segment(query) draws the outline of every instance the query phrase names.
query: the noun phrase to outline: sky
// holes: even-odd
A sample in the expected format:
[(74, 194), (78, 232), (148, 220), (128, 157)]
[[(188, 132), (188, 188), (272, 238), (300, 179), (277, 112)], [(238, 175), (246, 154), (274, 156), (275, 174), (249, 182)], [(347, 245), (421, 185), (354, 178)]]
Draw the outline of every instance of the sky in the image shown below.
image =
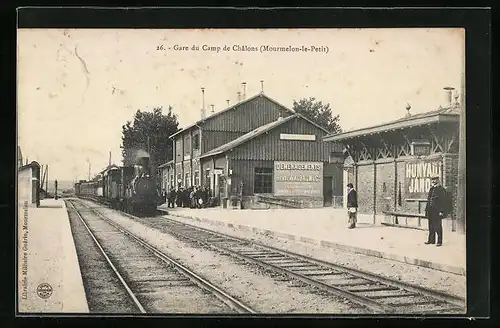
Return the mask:
[[(182, 128), (200, 119), (202, 104), (201, 86), (205, 88), (205, 106), (209, 115), (212, 103), (216, 112), (227, 107), (226, 99), (232, 105), (237, 102), (237, 91), (243, 91), (241, 83), (246, 81), (246, 98), (261, 92), (261, 79), (264, 93), (290, 109), (294, 101), (310, 96), (330, 105), (335, 116), (339, 113), (341, 126), (344, 131), (366, 127), (401, 118), (406, 114), (407, 103), (411, 105), (411, 113), (427, 112), (445, 104), (444, 87), (451, 86), (460, 91), (464, 64), (464, 29), (431, 29), (415, 28), (411, 29), (288, 29), (220, 30), (76, 29), (18, 29), (18, 142), (24, 157), (49, 166), (50, 179), (71, 180), (88, 178), (89, 162), (92, 176), (106, 166), (111, 152), (112, 162), (121, 164), (121, 126), (132, 119), (137, 110), (150, 110), (155, 107), (172, 107)], [(296, 52), (274, 51), (259, 51), (266, 45), (274, 47), (315, 47), (323, 51)], [(258, 51), (241, 51), (245, 46)], [(223, 51), (225, 45), (231, 51)], [(200, 50), (191, 50), (196, 45)]]

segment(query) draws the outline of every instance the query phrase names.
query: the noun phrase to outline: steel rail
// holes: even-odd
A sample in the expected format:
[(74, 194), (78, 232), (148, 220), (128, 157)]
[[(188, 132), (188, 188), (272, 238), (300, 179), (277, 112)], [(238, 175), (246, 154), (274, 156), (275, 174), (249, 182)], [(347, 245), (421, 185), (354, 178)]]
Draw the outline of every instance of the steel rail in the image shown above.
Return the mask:
[(124, 287), (128, 294), (130, 296), (134, 303), (142, 313), (146, 313), (146, 311), (131, 289), (125, 281), (112, 262), (90, 229), (83, 219), (83, 218), (79, 210), (74, 206), (73, 201), (70, 200), (71, 207), (74, 209), (80, 220), (83, 224), (91, 237), (94, 241), (97, 246), (109, 265)]
[(386, 313), (395, 313), (396, 308), (378, 302), (361, 295), (355, 294), (346, 290), (329, 285), (317, 280), (308, 277), (302, 274), (268, 263), (237, 252), (225, 247), (220, 247), (193, 237), (171, 230), (173, 233), (196, 242), (200, 242), (213, 249), (225, 253), (229, 253), (235, 257), (258, 265), (273, 271), (283, 274), (301, 281), (339, 296), (344, 297), (359, 304), (366, 306), (374, 310)]
[(138, 243), (150, 251), (161, 260), (174, 266), (180, 273), (184, 275), (200, 287), (209, 291), (220, 300), (231, 308), (235, 310), (239, 313), (250, 313), (255, 314), (257, 312), (247, 305), (236, 299), (194, 272), (173, 259), (157, 248), (144, 240), (138, 237), (126, 229), (107, 218), (101, 213), (89, 206), (83, 204), (81, 205), (85, 206), (102, 219), (126, 235), (134, 239)]
[(259, 247), (270, 250), (277, 253), (281, 253), (282, 255), (296, 258), (311, 263), (351, 274), (367, 280), (374, 280), (385, 284), (421, 294), (436, 299), (461, 307), (465, 304), (466, 300), (462, 297), (445, 293), (440, 291), (436, 291), (423, 287), (412, 284), (394, 280), (377, 274), (343, 266), (302, 255), (278, 248), (262, 244), (258, 242), (248, 240), (241, 238), (228, 235), (204, 228), (192, 225), (169, 218), (164, 218), (174, 223), (204, 232), (244, 243), (250, 243)]
[[(464, 303), (458, 302), (459, 297), (440, 292), (436, 292), (420, 287), (403, 283), (399, 283), (390, 279), (358, 270), (346, 268), (341, 266), (303, 256), (251, 241), (227, 235), (174, 220), (165, 218), (174, 225), (170, 230), (183, 237), (196, 242), (201, 242), (210, 247), (219, 251), (229, 253), (238, 258), (246, 260), (270, 269), (293, 277), (314, 286), (325, 289), (333, 293), (336, 293), (332, 288), (336, 288), (295, 272), (291, 270), (284, 269), (272, 263), (267, 263), (258, 259), (252, 258), (252, 255), (246, 255), (227, 247), (223, 247), (214, 245), (208, 241), (198, 239), (200, 236), (189, 236), (184, 233), (178, 231), (178, 229), (190, 229), (195, 231), (207, 233), (212, 236), (224, 237), (229, 242), (233, 241), (246, 244), (251, 244), (282, 255), (299, 261), (303, 261), (323, 267), (339, 271), (373, 283), (385, 283), (386, 287), (408, 291), (412, 291), (423, 296), (430, 297), (436, 301), (428, 303), (440, 302), (447, 303), (456, 307), (438, 310), (435, 312), (455, 309), (457, 307), (464, 308)], [(340, 290), (337, 294), (346, 297), (377, 310), (382, 310), (389, 313), (393, 313), (404, 303), (394, 304), (382, 304), (376, 301), (376, 298), (365, 297), (354, 293), (359, 292), (363, 290), (353, 290), (352, 292), (341, 289)], [(416, 311), (404, 311), (408, 314), (415, 313), (420, 314), (426, 312), (418, 310)], [(356, 285), (345, 284), (345, 287), (350, 287)], [(417, 305), (422, 303), (411, 303)], [(405, 296), (412, 296), (411, 293)], [(337, 284), (338, 287), (344, 287)]]

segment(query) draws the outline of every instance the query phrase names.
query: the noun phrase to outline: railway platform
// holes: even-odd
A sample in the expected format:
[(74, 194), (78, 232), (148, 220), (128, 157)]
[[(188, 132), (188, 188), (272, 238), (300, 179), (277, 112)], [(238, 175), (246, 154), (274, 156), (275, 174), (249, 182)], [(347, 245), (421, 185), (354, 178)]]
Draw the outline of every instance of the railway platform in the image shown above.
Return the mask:
[(18, 310), (20, 314), (30, 313), (88, 313), (89, 311), (76, 251), (67, 213), (64, 201), (60, 199), (42, 199), (39, 207), (29, 207), (22, 204), (18, 204)]
[(444, 244), (440, 247), (423, 244), (427, 239), (428, 231), (412, 229), (405, 229), (377, 224), (373, 224), (372, 215), (359, 215), (356, 229), (347, 229), (347, 214), (344, 209), (321, 208), (311, 209), (278, 209), (256, 210), (238, 210), (215, 208), (200, 209), (178, 208), (170, 209), (164, 204), (157, 208), (172, 216), (190, 222), (204, 225), (210, 229), (217, 230), (217, 227), (227, 227), (274, 238), (284, 238), (289, 240), (317, 245), (321, 247), (332, 248), (401, 262), (437, 270), (465, 276), (466, 272), (465, 256), (466, 258), (465, 236), (452, 232), (444, 232)]

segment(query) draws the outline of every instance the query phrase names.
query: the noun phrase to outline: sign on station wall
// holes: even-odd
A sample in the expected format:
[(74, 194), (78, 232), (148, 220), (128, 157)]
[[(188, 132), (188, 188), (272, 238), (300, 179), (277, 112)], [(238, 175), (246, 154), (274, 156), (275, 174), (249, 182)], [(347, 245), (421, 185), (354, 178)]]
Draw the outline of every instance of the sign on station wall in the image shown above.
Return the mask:
[(274, 194), (277, 196), (312, 196), (323, 197), (323, 162), (317, 162), (285, 161), (274, 161)]
[(426, 198), (431, 186), (431, 178), (438, 175), (442, 184), (441, 160), (439, 159), (430, 160), (422, 159), (406, 162), (405, 183), (406, 194), (407, 198)]

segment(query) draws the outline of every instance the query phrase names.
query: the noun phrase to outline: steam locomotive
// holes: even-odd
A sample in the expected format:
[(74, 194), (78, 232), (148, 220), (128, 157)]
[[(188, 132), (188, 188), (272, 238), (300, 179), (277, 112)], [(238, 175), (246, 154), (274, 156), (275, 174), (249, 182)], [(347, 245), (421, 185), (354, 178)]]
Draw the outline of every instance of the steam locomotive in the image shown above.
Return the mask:
[(91, 181), (80, 181), (75, 184), (75, 193), (77, 197), (92, 199), (116, 209), (133, 214), (154, 214), (160, 198), (160, 194), (155, 181), (150, 174), (149, 157), (140, 157), (135, 166), (121, 166), (111, 165), (101, 172)]

